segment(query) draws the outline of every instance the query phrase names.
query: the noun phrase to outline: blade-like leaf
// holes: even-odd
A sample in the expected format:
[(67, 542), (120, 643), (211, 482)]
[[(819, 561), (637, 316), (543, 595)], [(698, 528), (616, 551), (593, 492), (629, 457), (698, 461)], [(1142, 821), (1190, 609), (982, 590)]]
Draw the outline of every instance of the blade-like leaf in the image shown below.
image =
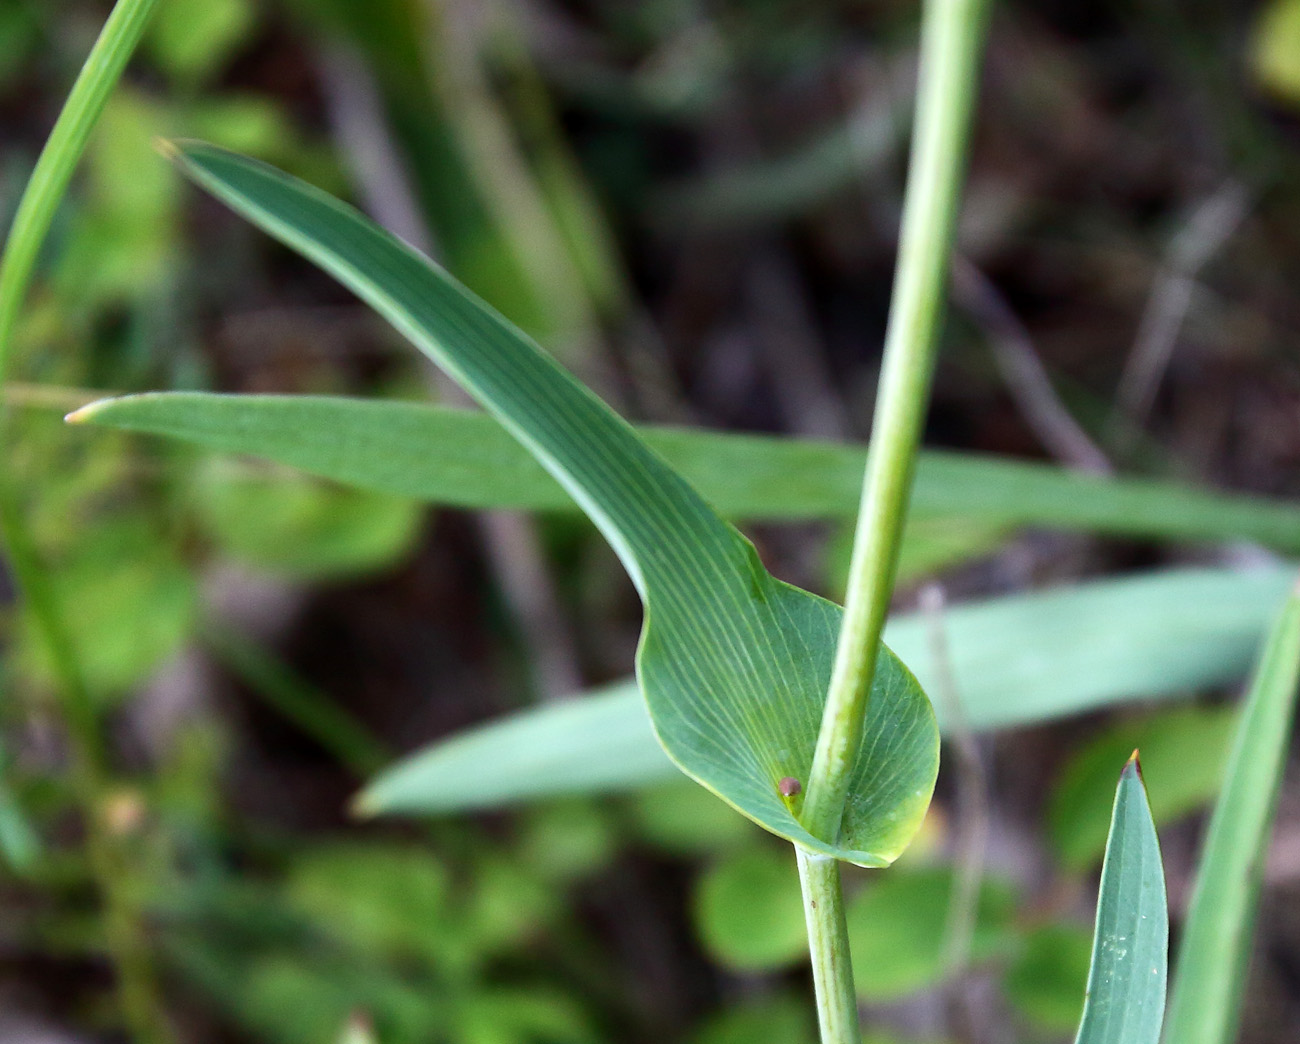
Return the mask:
[(1291, 734), (1300, 669), (1300, 594), (1293, 593), (1277, 620), (1255, 674), (1229, 760), (1225, 784), (1213, 814), (1180, 947), (1166, 1037), (1170, 1044), (1228, 1044), (1236, 1038), (1264, 860)]
[[(143, 394), (96, 402), (71, 416), (78, 421), (176, 438), (215, 450), (259, 456), (345, 483), (454, 506), (556, 511), (575, 511), (574, 499), (492, 417), (423, 404), (302, 396), (219, 395), (183, 392)], [(999, 525), (1027, 525), (1183, 540), (1247, 539), (1284, 550), (1300, 550), (1300, 507), (1266, 500), (1212, 494), (1172, 483), (1094, 478), (1043, 465), (985, 456), (930, 451), (921, 453), (911, 507), (913, 515), (967, 518)], [(638, 433), (727, 517), (766, 520), (855, 517), (866, 449), (830, 442), (646, 426)]]
[(1087, 997), (1075, 1044), (1158, 1044), (1163, 1019), (1167, 972), (1168, 921), (1166, 893), (1159, 846), (1135, 751), (1119, 781), (1101, 879)]
[[(944, 619), (950, 658), (966, 718), (976, 731), (1013, 727), (1081, 712), (1131, 697), (1161, 697), (1236, 681), (1248, 671), (1255, 650), (1293, 581), (1291, 568), (1240, 572), (1191, 569), (1077, 585), (1051, 592), (1014, 596), (951, 608)], [(358, 803), (363, 812), (441, 812), (499, 805), (564, 793), (626, 789), (673, 776), (674, 770), (655, 744), (644, 706), (630, 682), (581, 700), (530, 710), (440, 741), (398, 763), (372, 782)], [(884, 638), (926, 683), (936, 675), (928, 621), (916, 614), (891, 619)]]
[(533, 454), (589, 515), (621, 558), (645, 604), (645, 622), (637, 656), (637, 673), (657, 736), (678, 767), (771, 831), (813, 850), (866, 865), (885, 865), (904, 849), (925, 813), (938, 769), (938, 735), (929, 702), (909, 672), (892, 654), (882, 655), (873, 684), (865, 741), (858, 755), (838, 844), (831, 845), (807, 832), (778, 786), (784, 777), (807, 779), (842, 613), (834, 604), (775, 580), (763, 567), (752, 545), (713, 512), (692, 488), (636, 435), (632, 428), (517, 330), (421, 255), (338, 201), (267, 166), (200, 143), (179, 148), (176, 159), (188, 175), (247, 218), (325, 269), (358, 294), (471, 393)]

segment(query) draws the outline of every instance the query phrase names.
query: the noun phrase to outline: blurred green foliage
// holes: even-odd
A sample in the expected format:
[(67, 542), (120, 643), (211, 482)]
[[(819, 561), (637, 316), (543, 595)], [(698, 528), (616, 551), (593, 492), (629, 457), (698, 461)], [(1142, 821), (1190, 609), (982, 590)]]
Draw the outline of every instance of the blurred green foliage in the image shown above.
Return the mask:
[[(414, 505), (60, 423), (59, 411), (85, 401), (78, 389), (257, 387), (250, 376), (211, 347), (233, 296), (249, 312), (312, 297), (242, 230), (193, 205), (151, 143), (159, 136), (200, 137), (270, 161), (337, 193), (365, 197), (364, 172), (337, 138), (318, 79), (329, 55), (353, 58), (372, 82), (424, 236), (454, 273), (580, 369), (604, 367), (600, 334), (627, 321), (633, 294), (619, 240), (634, 233), (652, 241), (636, 277), (648, 286), (678, 278), (656, 220), (779, 229), (848, 194), (864, 224), (889, 215), (889, 182), (873, 183), (867, 208), (856, 199), (863, 165), (888, 172), (901, 140), (896, 98), (860, 126), (821, 112), (814, 71), (844, 49), (844, 23), (870, 25), (853, 43), (874, 59), (891, 56), (908, 9), (830, 5), (811, 14), (791, 3), (720, 4), (720, 27), (705, 25), (694, 3), (586, 4), (582, 56), (560, 70), (534, 59), (532, 26), (502, 11), (473, 57), (437, 19), (443, 5), (404, 0), (164, 1), (133, 74), (112, 99), (48, 249), (18, 337), (22, 386), (52, 388), (58, 408), (13, 396), (14, 437), (4, 454), (69, 617), (92, 690), (113, 728), (169, 660), (205, 645), (203, 582), (229, 561), (291, 585), (332, 585), (393, 570), (411, 557), (427, 527)], [(632, 851), (692, 882), (691, 945), (719, 961), (726, 999), (687, 1031), (690, 1044), (812, 1044), (805, 993), (784, 980), (806, 946), (793, 866), (749, 822), (691, 784), (647, 791), (612, 807), (585, 800), (546, 803), (500, 822), (393, 832), (295, 830), (270, 811), (233, 806), (233, 780), (253, 772), (235, 724), (213, 707), (189, 708), (163, 748), (127, 758), (105, 811), (130, 843), (135, 881), (176, 994), (229, 1032), (274, 1044), (317, 1044), (369, 1023), (378, 1044), (577, 1044), (620, 1038), (628, 1025), (654, 1022), (611, 971), (611, 941), (591, 933), (591, 881), (621, 881)], [(2, 607), (0, 825), (7, 946), (66, 966), (69, 1025), (105, 1024), (85, 962), (103, 959), (85, 863), (69, 836), (66, 767), (39, 744), (48, 720), (49, 663), (22, 611)], [(1114, 765), (1140, 745), (1157, 820), (1168, 823), (1203, 806), (1217, 791), (1234, 714), (1213, 706), (1125, 717), (1070, 745), (1047, 803), (1047, 842), (1067, 871), (1087, 871), (1102, 853)], [(996, 982), (1027, 1040), (1068, 1032), (1078, 1019), (1087, 971), (1088, 927), (1073, 915), (1040, 915), (1041, 900), (994, 872), (981, 888), (973, 965)], [(860, 996), (871, 1007), (939, 989), (953, 871), (943, 864), (857, 877), (850, 909)], [(0, 213), (10, 214), (41, 137), (103, 14), (102, 3), (0, 3), (0, 89), (11, 139), (0, 162)], [(721, 120), (738, 92), (794, 83), (818, 119), (790, 119), (782, 150), (683, 182), (669, 141)], [(1272, 0), (1260, 8), (1241, 57), (1270, 101), (1291, 108), (1300, 100), (1300, 3)], [(916, 525), (901, 569), (909, 581), (990, 555), (1007, 534), (940, 521)], [(352, 371), (310, 348), (286, 365), (259, 342), (277, 390), (381, 392), (415, 382), (410, 373)], [(563, 582), (606, 610), (614, 599), (601, 572), (585, 532), (571, 537)], [(1023, 62), (1035, 105), (1083, 76), (1055, 52)], [(798, 249), (843, 258), (858, 250), (823, 219), (798, 230)], [(630, 360), (647, 399), (676, 389), (653, 354)], [(832, 589), (844, 571), (844, 540), (830, 541), (823, 570)], [(1123, 283), (1137, 249), (1119, 235), (1111, 281)], [(1091, 211), (1059, 236), (1098, 236)], [(1061, 188), (1047, 179), (1032, 183), (1035, 208)], [(260, 649), (262, 683), (286, 667)], [(356, 761), (375, 760), (383, 745), (363, 740)], [(1049, 238), (1026, 216), (1015, 234)], [(888, 1035), (868, 1035), (869, 1044), (921, 1044)], [(731, 249), (723, 238), (702, 263), (707, 268)], [(1234, 313), (1234, 337), (1259, 320)]]

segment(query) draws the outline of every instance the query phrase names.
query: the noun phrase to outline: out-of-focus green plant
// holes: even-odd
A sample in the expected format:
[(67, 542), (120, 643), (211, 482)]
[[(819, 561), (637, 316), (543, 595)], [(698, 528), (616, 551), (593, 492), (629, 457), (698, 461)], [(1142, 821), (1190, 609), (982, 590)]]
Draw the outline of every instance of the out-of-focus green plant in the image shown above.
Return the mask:
[[(795, 842), (823, 1042), (861, 1040), (837, 859), (879, 866), (895, 859), (919, 824), (934, 779), (934, 722), (915, 682), (879, 644), (894, 575), (937, 331), (942, 285), (952, 234), (982, 11), (979, 4), (936, 4), (927, 9), (915, 162), (881, 394), (843, 620), (829, 605), (771, 580), (754, 553), (627, 426), (510, 327), (404, 245), (336, 202), (278, 173), (208, 146), (188, 145), (175, 150), (181, 167), (204, 187), (351, 286), (479, 399), (576, 498), (620, 555), (647, 607), (637, 671), (658, 737), (680, 768), (770, 831)], [(1125, 770), (1111, 838), (1141, 837), (1153, 855), (1135, 868), (1117, 854), (1103, 875), (1091, 999), (1080, 1028), (1083, 1040), (1115, 1041), (1106, 1012), (1159, 1007), (1164, 978), (1141, 946), (1128, 959), (1110, 940), (1132, 918), (1140, 921), (1163, 954), (1164, 889), (1145, 798)], [(735, 924), (726, 912), (759, 879), (777, 883), (758, 853), (739, 857), (742, 868), (705, 891), (709, 923)], [(788, 946), (774, 921), (757, 935), (763, 947)]]
[[(669, 813), (681, 798), (642, 797), (637, 829), (664, 845), (718, 853), (698, 895), (701, 935), (720, 961), (741, 968), (782, 966), (800, 954), (805, 926), (813, 944), (825, 1041), (858, 1040), (856, 1001), (887, 999), (943, 980), (943, 902), (953, 891), (949, 871), (909, 867), (852, 892), (841, 916), (836, 855), (874, 864), (891, 859), (916, 827), (932, 780), (933, 727), (913, 678), (877, 646), (895, 570), (933, 347), (976, 51), (979, 5), (935, 0), (930, 17), (911, 206), (861, 539), (849, 573), (845, 654), (819, 740), (816, 732), (838, 613), (770, 579), (752, 553), (633, 434), (531, 355), (529, 345), (445, 281), (335, 206), (256, 167), (201, 147), (185, 151), (188, 173), (350, 283), (485, 400), (607, 533), (646, 598), (648, 619), (640, 666), (661, 741), (684, 768), (779, 835), (795, 839), (808, 888), (801, 905), (788, 864), (723, 804), (697, 790), (694, 826)], [(247, 900), (222, 927), (168, 925), (177, 963), (221, 998), (235, 1021), (285, 1043), (350, 1035), (388, 1040), (595, 1040), (588, 1013), (549, 982), (500, 984), (489, 974), (493, 954), (555, 920), (555, 897), (501, 859), (476, 862), (471, 893), (457, 893), (451, 870), (429, 853), (363, 844), (307, 848), (290, 859), (286, 885)], [(258, 18), (241, 0), (199, 5), (177, 1), (157, 27), (150, 48), (187, 101), (173, 112), (125, 91), (108, 108), (106, 145), (91, 158), (102, 209), (74, 227), (55, 290), (102, 302), (163, 284), (175, 250), (176, 191), (168, 169), (137, 180), (131, 175), (149, 132), (180, 123), (242, 149), (338, 179), (318, 157), (275, 157), (290, 137), (275, 112), (244, 98), (208, 105), (195, 97)], [(106, 443), (99, 478), (34, 505), (42, 542), (65, 553), (70, 565), (43, 588), (66, 656), (44, 652), (25, 623), (17, 668), (32, 685), (79, 661), (97, 701), (128, 690), (194, 631), (194, 590), (179, 554), (147, 555), (159, 521), (147, 508), (115, 511), (93, 543), (52, 502), (77, 505), (122, 482), (123, 443)], [(1009, 526), (1032, 520), (1199, 539), (1241, 534), (1293, 548), (1294, 510), (1281, 505), (1231, 504), (1168, 487), (1128, 487), (936, 457), (922, 463), (921, 485), (982, 520), (984, 531), (953, 533), (957, 508), (914, 524), (912, 545), (923, 566), (981, 552)], [(410, 544), (420, 514), (410, 502), (211, 464), (181, 483), (199, 505), (188, 521), (210, 544), (260, 567), (293, 576), (338, 576), (392, 562)], [(261, 454), (373, 488), (378, 453), (388, 493), (439, 497), (421, 484), (430, 434), (354, 404), (188, 400), (216, 412), (207, 431), (176, 401), (127, 400), (81, 416)], [(1158, 1034), (1163, 993), (1163, 889), (1147, 797), (1130, 765), (1113, 806), (1082, 1042), (1144, 1044)], [(1010, 891), (994, 878), (978, 896), (972, 959), (1018, 954), (1006, 993), (1031, 1022), (1058, 1027), (1072, 1015), (1040, 965), (1078, 967), (1055, 925), (1026, 937), (1009, 921)], [(812, 460), (839, 460), (820, 492), (840, 518), (853, 511), (860, 454), (827, 447), (736, 444), (752, 460), (775, 462), (765, 488), (743, 488), (748, 477), (695, 433), (662, 433), (662, 441), (770, 511), (824, 512), (787, 485)], [(582, 326), (599, 294), (568, 227), (541, 252), (504, 222), (504, 258), (543, 287), (518, 313), (539, 334)], [(537, 810), (517, 851), (555, 888), (603, 864), (613, 845), (607, 822), (582, 801)], [(373, 765), (381, 749), (249, 645), (217, 641), (236, 670), (276, 693), (282, 711), (348, 765)], [(582, 708), (625, 782), (661, 778), (663, 765), (644, 720), (610, 704)], [(761, 1032), (777, 1042), (809, 1040), (808, 1018), (780, 998), (702, 1026), (699, 1041), (715, 1044)], [(553, 508), (572, 506), (540, 470), (467, 478), (452, 463), (433, 479), (487, 498), (539, 497)], [(1232, 808), (1255, 810), (1249, 848), (1263, 835), (1276, 766), (1266, 758), (1260, 775), (1233, 772)], [(455, 111), (442, 133), (462, 152), (460, 177), (501, 204), (500, 187), (472, 162), (486, 125), (457, 126)], [(198, 829), (211, 765), (199, 754), (163, 803)], [(1036, 705), (1049, 717), (1096, 699), (1155, 693), (1156, 682), (1118, 671), (1080, 696)], [(408, 9), (394, 3), (382, 18), (352, 20), (353, 36), (396, 25), (399, 33), (371, 54), (376, 69), (411, 42), (401, 31)], [(591, 754), (579, 746), (558, 774), (576, 791), (590, 785)], [(0, 790), (0, 837), (11, 856), (28, 848)], [(1206, 878), (1223, 880), (1243, 846), (1212, 843)], [(1149, 735), (1201, 750), (1222, 736), (1163, 726)], [(1290, 661), (1266, 670), (1274, 725), (1284, 705)], [(550, 716), (544, 729), (514, 734), (514, 751), (558, 741), (562, 719)], [(1232, 657), (1216, 646), (1187, 673), (1221, 681)], [(1165, 810), (1202, 798), (1212, 782), (1179, 778)], [(862, 680), (879, 654), (886, 682), (867, 708)], [(863, 755), (858, 731), (863, 714), (870, 738), (891, 737), (895, 750)], [(97, 592), (59, 620), (61, 585)], [(640, 742), (638, 758), (622, 760), (609, 729)], [(112, 793), (121, 822), (130, 823), (138, 794)], [(249, 946), (244, 931), (282, 929), (273, 946)], [(837, 747), (853, 766), (846, 795), (835, 768)], [(229, 427), (235, 412), (267, 422), (262, 431)], [(216, 905), (239, 902), (239, 884), (223, 880)], [(405, 279), (430, 291), (432, 313), (409, 294)], [(359, 425), (351, 438), (329, 424), (330, 411)], [(1238, 937), (1249, 922), (1248, 903), (1230, 911)], [(449, 415), (435, 422), (464, 428), (480, 421)], [(745, 915), (757, 906), (772, 916), (758, 928)], [(302, 430), (285, 418), (317, 408)], [(661, 507), (689, 515), (688, 521), (656, 518)], [(845, 959), (853, 942), (856, 988)], [(52, 324), (57, 308), (33, 314)], [(500, 433), (478, 426), (486, 444)]]
[(1166, 1039), (1171, 1044), (1227, 1044), (1237, 1036), (1265, 855), (1289, 747), (1300, 680), (1300, 591), (1293, 591), (1264, 647), (1232, 744), (1225, 784), (1213, 814), (1178, 957)]
[[(142, 790), (119, 780), (119, 767), (101, 732), (101, 716), (147, 680), (194, 635), (198, 619), (194, 565), (183, 556), (165, 478), (143, 475), (128, 442), (68, 439), (47, 404), (83, 396), (3, 381), (12, 371), (49, 385), (125, 384), (184, 373), (186, 354), (175, 329), (151, 325), (178, 300), (182, 281), (178, 178), (167, 165), (149, 162), (151, 137), (179, 126), (205, 126), (210, 136), (318, 176), (328, 173), (277, 108), (252, 96), (220, 92), (168, 101), (136, 88), (113, 89), (127, 61), (149, 26), (155, 3), (123, 0), (113, 10), (66, 102), (13, 217), (0, 274), (0, 435), (6, 463), (0, 474), (0, 503), (6, 558), (23, 596), (7, 625), (3, 681), (6, 725), (50, 712), (48, 694), (59, 693), (58, 716), (68, 728), (72, 769), (67, 779), (47, 778), (6, 758), (0, 796), (0, 843), (8, 861), (36, 887), (52, 887), (67, 856), (39, 839), (48, 824), (65, 816), (69, 797), (80, 806), (86, 837), (84, 866), (105, 904), (95, 928), (73, 932), (96, 958), (105, 952), (113, 965), (124, 1021), (138, 1041), (164, 1041), (172, 1035), (155, 975), (148, 917), (156, 826)], [(182, 3), (161, 5), (166, 13), (155, 29), (156, 54), (172, 84), (217, 69), (244, 39), (245, 23), (184, 42), (176, 34)], [(5, 69), (44, 14), (28, 4), (8, 7), (0, 30), (11, 34)], [(83, 152), (84, 179), (67, 206), (60, 207)], [(42, 257), (41, 246), (51, 228), (55, 248)], [(165, 338), (169, 354), (165, 363), (153, 346)], [(365, 526), (367, 519), (344, 520), (342, 525)], [(211, 13), (220, 5), (187, 5)], [(198, 788), (212, 789), (210, 770)], [(38, 293), (25, 292), (38, 273)]]
[[(116, 970), (121, 1008), (134, 1033), (144, 1042), (164, 1042), (170, 1037), (137, 907), (129, 893), (123, 849), (108, 819), (108, 761), (90, 688), (66, 613), (66, 593), (50, 582), (31, 535), (13, 473), (8, 467), (0, 471), (0, 539), (55, 676), (54, 685), (72, 749), (72, 775), (86, 835), (86, 852), (104, 905), (103, 933)], [(148, 23), (155, 0), (122, 0), (113, 10), (72, 89), (18, 205), (0, 261), (0, 394), (5, 390), (20, 311), (37, 258), (75, 168), (112, 89)], [(0, 399), (0, 444), (6, 453), (12, 436), (9, 405)]]

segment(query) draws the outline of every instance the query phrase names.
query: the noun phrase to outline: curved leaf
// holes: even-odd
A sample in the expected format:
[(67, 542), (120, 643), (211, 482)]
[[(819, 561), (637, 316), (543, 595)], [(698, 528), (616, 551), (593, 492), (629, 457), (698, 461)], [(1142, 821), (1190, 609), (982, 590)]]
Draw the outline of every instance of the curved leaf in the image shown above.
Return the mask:
[(622, 560), (645, 604), (645, 621), (637, 657), (638, 678), (660, 743), (681, 769), (763, 826), (805, 847), (865, 865), (885, 865), (901, 852), (924, 816), (937, 774), (938, 734), (929, 702), (909, 672), (892, 654), (883, 655), (873, 683), (865, 740), (857, 760), (838, 845), (811, 836), (778, 789), (783, 777), (807, 779), (842, 611), (831, 603), (774, 579), (763, 567), (752, 545), (718, 517), (684, 480), (638, 438), (632, 428), (521, 333), (425, 258), (342, 203), (270, 167), (204, 144), (188, 144), (175, 151), (182, 169), (200, 185), (350, 287), (471, 393), (529, 450), (590, 516)]

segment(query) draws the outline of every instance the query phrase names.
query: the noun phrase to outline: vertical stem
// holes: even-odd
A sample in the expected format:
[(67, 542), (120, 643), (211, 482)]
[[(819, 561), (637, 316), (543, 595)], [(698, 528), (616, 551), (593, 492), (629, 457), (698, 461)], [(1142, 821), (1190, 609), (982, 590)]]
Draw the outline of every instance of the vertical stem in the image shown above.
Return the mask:
[(857, 1044), (861, 1041), (838, 861), (796, 846), (796, 850), (809, 942), (821, 1044)]
[[(163, 1044), (172, 1038), (163, 1013), (148, 945), (134, 903), (127, 891), (126, 869), (120, 845), (103, 819), (102, 801), (107, 787), (107, 760), (93, 702), (82, 675), (62, 605), (39, 560), (39, 554), (23, 520), (21, 502), (10, 468), (0, 468), (0, 537), (19, 588), (54, 665), (62, 711), (71, 741), (72, 784), (82, 808), (88, 860), (104, 900), (104, 927), (107, 946), (116, 970), (121, 1008), (131, 1032), (142, 1044)], [(0, 390), (8, 373), (15, 330), (30, 278), (56, 212), (100, 114), (145, 29), (158, 0), (119, 0), (95, 43), (47, 141), (20, 202), (0, 262)], [(7, 441), (10, 431), (9, 408), (0, 404), (0, 444)]]
[(892, 591), (916, 455), (932, 373), (978, 73), (986, 7), (985, 0), (926, 0), (923, 14), (917, 106), (896, 273), (861, 506), (850, 569), (845, 611), (827, 700), (806, 793), (803, 821), (812, 834), (833, 842), (838, 834), (849, 779), (859, 746), (880, 639)]
[[(875, 415), (840, 636), (804, 804), (803, 821), (809, 832), (832, 843), (837, 839), (853, 766), (859, 749), (879, 644), (895, 578), (900, 540), (933, 368), (984, 33), (986, 0), (924, 0), (917, 106), (896, 273)], [(822, 1044), (858, 1044), (860, 1038), (838, 863), (797, 848)]]

